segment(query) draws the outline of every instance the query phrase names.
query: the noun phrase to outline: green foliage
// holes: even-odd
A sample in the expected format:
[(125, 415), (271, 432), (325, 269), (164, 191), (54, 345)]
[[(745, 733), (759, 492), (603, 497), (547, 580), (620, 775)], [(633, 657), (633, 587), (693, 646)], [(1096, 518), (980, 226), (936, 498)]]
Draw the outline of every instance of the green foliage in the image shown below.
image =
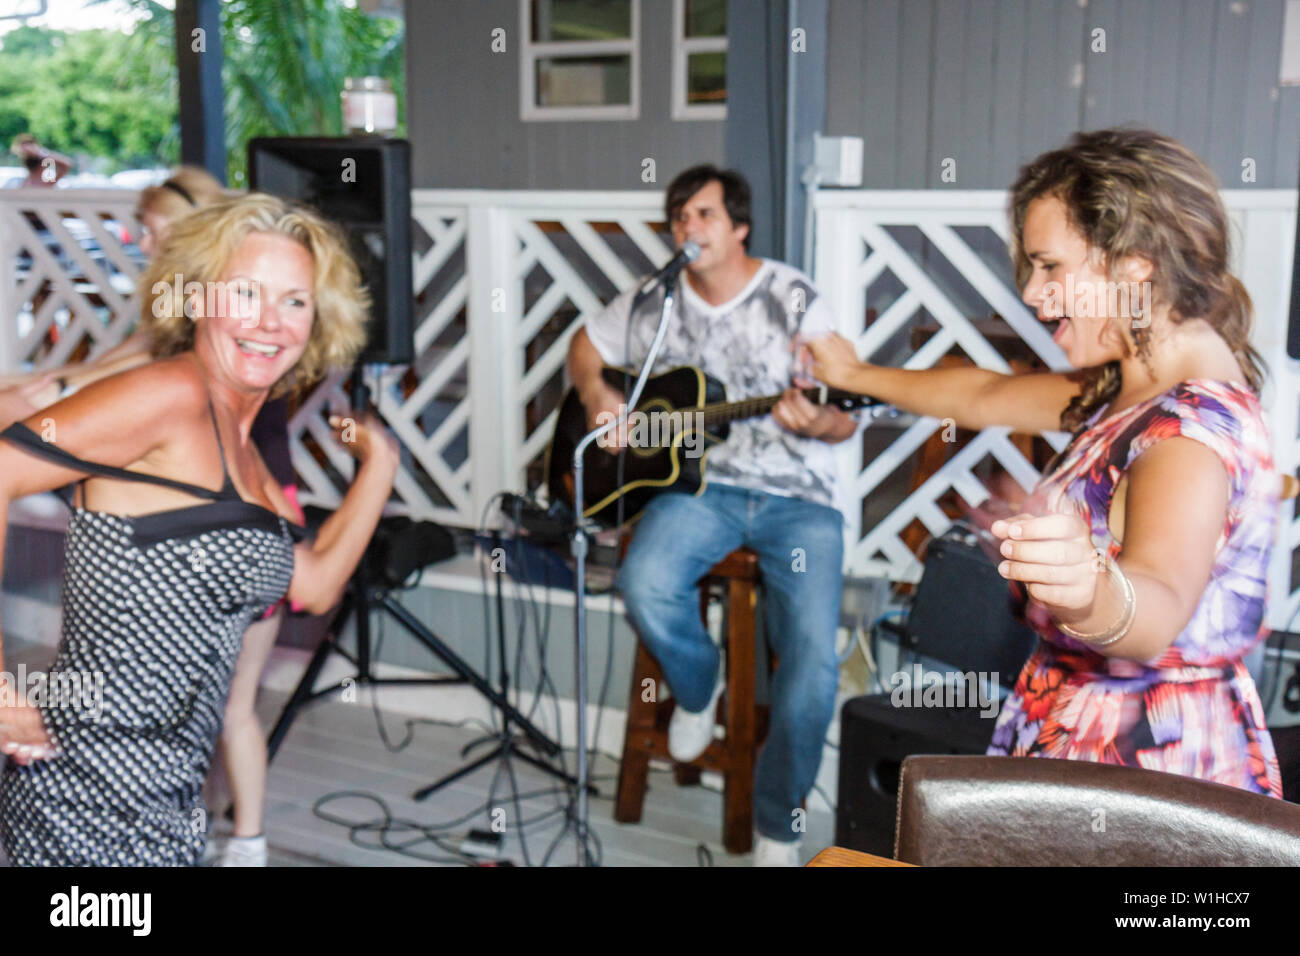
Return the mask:
[(61, 152), (106, 158), (109, 172), (135, 165), (174, 162), (179, 152), (175, 133), (177, 112), (175, 70), (169, 70), (158, 55), (138, 56), (133, 38), (113, 31), (62, 32), (23, 26), (5, 36), (0, 61), (0, 146), (7, 148), (15, 135), (26, 131)]
[(223, 6), (223, 35), (225, 59), (226, 124), (232, 186), (242, 184), (248, 139), (265, 135), (343, 135), (340, 93), (348, 76), (379, 75), (386, 78), (398, 96), (399, 116), (403, 116), (403, 28), (398, 22), (370, 17), (335, 0), (231, 0)]
[(50, 55), (62, 41), (62, 33), (24, 24), (6, 34), (3, 38), (3, 48), (7, 57), (17, 57), (22, 56), (33, 57)]
[[(5, 34), (0, 59), (0, 144), (7, 145), (17, 133), (30, 132), (58, 151), (108, 158), (111, 169), (176, 162), (179, 154), (178, 103), (172, 11), (153, 0), (127, 0), (140, 19), (130, 35), (104, 31), (69, 33), (24, 26)], [(372, 17), (337, 0), (226, 0), (221, 9), (228, 177), (234, 187), (244, 184), (247, 140), (258, 135), (343, 135), (340, 96), (345, 77), (375, 74), (387, 78), (399, 97), (399, 116), (404, 115), (403, 28), (400, 22)]]

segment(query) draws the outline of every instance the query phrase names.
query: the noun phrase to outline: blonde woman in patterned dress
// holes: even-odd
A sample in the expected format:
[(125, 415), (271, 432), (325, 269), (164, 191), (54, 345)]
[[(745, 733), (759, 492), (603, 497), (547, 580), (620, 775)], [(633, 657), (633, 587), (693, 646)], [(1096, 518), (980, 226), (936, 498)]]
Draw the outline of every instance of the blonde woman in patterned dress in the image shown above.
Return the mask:
[(205, 848), (203, 782), (215, 751), (243, 637), (251, 622), (286, 595), (315, 614), (334, 606), (364, 551), (390, 493), (398, 461), (396, 442), (370, 415), (344, 428), (344, 446), (361, 462), (341, 505), (312, 538), (292, 522), (293, 508), (250, 439), (252, 424), (269, 395), (351, 364), (364, 343), (368, 297), (341, 232), (312, 212), (267, 195), (251, 194), (211, 205), (177, 224), (163, 256), (140, 281), (153, 309), (152, 346), (158, 361), (99, 381), (0, 433), (0, 508), (19, 496), (78, 483), (66, 539), (62, 634), (51, 676), (98, 678), (99, 697), (26, 699), (25, 689), (0, 685), (0, 752), (10, 758), (0, 773), (0, 844), (15, 865), (193, 865)]
[(1274, 538), (1279, 486), (1258, 396), (1264, 372), (1249, 342), (1252, 311), (1248, 294), (1228, 269), (1228, 222), (1213, 176), (1201, 160), (1174, 140), (1146, 130), (1088, 132), (1025, 165), (1012, 189), (1013, 254), (1023, 300), (1046, 323), (1077, 373), (1008, 376), (977, 368), (909, 371), (860, 363), (849, 341), (833, 335), (808, 343), (815, 376), (833, 386), (870, 394), (914, 413), (952, 418), (965, 429), (1008, 426), (1018, 432), (1071, 431), (1073, 440), (1048, 468), (1021, 515), (992, 524), (1004, 558), (998, 570), (1029, 595), (1028, 616), (1041, 638), (998, 718), (988, 753), (1087, 760), (1172, 772), (1280, 797), (1280, 773), (1257, 690), (1241, 660), (1263, 636), (1267, 566)]

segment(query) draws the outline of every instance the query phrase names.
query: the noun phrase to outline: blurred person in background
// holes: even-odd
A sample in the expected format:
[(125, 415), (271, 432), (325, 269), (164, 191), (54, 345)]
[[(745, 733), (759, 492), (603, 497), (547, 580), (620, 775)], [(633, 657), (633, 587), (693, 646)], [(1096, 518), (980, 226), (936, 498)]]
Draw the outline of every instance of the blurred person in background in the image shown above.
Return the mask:
[(54, 188), (59, 180), (71, 170), (73, 164), (70, 158), (46, 148), (31, 134), (21, 134), (16, 137), (11, 145), (11, 152), (19, 158), (27, 171), (26, 177), (12, 179), (4, 184), (6, 188)]

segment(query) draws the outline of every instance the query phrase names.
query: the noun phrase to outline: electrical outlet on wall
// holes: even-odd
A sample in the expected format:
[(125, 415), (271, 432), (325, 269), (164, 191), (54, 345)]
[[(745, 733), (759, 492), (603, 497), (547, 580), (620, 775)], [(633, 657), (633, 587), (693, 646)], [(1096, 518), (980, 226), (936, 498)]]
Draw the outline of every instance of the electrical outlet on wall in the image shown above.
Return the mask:
[(816, 170), (818, 184), (823, 187), (861, 187), (863, 178), (863, 139), (859, 137), (845, 136), (826, 137), (819, 134), (814, 137), (814, 166)]

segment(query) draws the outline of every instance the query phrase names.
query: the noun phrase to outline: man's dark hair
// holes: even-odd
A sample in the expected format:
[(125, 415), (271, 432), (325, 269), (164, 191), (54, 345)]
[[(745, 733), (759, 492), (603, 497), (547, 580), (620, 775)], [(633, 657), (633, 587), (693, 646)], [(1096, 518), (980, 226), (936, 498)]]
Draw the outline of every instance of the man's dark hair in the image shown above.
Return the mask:
[(666, 193), (665, 210), (670, 227), (681, 209), (692, 196), (712, 181), (718, 181), (722, 188), (725, 208), (734, 228), (744, 225), (751, 227), (742, 242), (747, 251), (752, 233), (751, 206), (751, 188), (744, 176), (733, 170), (723, 170), (711, 164), (701, 164), (689, 168), (680, 173), (670, 182)]

